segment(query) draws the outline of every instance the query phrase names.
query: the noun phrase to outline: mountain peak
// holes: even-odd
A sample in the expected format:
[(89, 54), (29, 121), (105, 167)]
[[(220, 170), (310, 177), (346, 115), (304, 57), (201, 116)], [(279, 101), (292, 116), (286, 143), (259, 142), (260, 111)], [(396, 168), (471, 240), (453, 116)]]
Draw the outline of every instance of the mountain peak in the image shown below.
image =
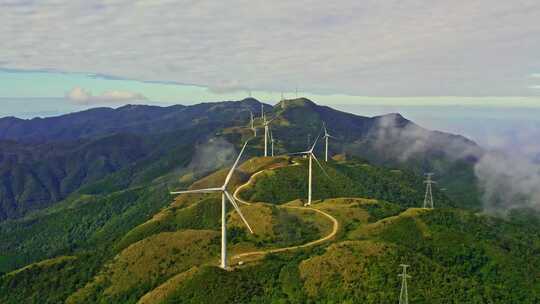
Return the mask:
[(242, 103), (247, 103), (251, 105), (256, 104), (260, 104), (261, 102), (255, 98), (251, 97), (246, 97), (248, 98), (245, 98), (239, 101)]
[(278, 103), (278, 107), (282, 108), (283, 109), (294, 107), (313, 107), (317, 105), (312, 101), (306, 98), (302, 97), (303, 98), (287, 99), (282, 100)]
[(388, 113), (390, 114), (386, 114), (378, 116), (373, 117), (374, 120), (384, 125), (390, 124), (393, 126), (403, 126), (407, 125), (412, 122), (410, 121), (404, 117), (399, 113)]

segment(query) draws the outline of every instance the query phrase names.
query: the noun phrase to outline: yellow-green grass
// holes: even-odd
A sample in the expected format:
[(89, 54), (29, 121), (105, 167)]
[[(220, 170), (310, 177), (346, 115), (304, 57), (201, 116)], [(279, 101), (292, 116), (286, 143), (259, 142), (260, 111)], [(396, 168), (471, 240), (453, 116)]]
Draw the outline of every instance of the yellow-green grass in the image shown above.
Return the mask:
[(276, 157), (255, 157), (248, 160), (243, 163), (239, 166), (239, 170), (240, 170), (247, 174), (251, 174), (255, 173), (264, 169), (269, 169), (277, 167), (282, 166), (288, 165), (290, 158), (286, 156), (278, 156)]
[(111, 286), (104, 291), (108, 294), (113, 294), (128, 290), (132, 287), (138, 284), (150, 282), (161, 277), (167, 277), (186, 270), (195, 265), (211, 262), (217, 263), (218, 246), (212, 243), (215, 239), (219, 237), (219, 233), (215, 231), (203, 230), (184, 230), (186, 231), (168, 232), (164, 232), (143, 240), (132, 245), (127, 248), (118, 255), (109, 269), (110, 273)]
[(163, 210), (157, 214), (151, 219), (130, 230), (116, 245), (116, 249), (120, 250), (135, 242), (154, 234), (166, 231), (174, 231), (180, 229), (209, 229), (218, 228), (218, 221), (220, 220), (221, 204), (217, 196), (199, 196), (193, 203), (186, 207), (182, 208), (171, 207)]
[(347, 161), (347, 158), (345, 154), (336, 154), (330, 158), (332, 158), (332, 160), (342, 163)]
[(103, 290), (103, 295), (111, 297), (128, 292), (133, 288), (155, 284), (174, 275), (182, 272), (194, 266), (205, 264), (218, 265), (219, 243), (219, 232), (208, 230), (183, 230), (175, 232), (166, 232), (157, 234), (131, 245), (116, 256), (112, 262), (89, 284), (70, 297), (70, 302), (86, 301), (85, 297), (90, 295), (97, 290)]
[[(161, 232), (164, 226), (177, 223), (179, 218), (182, 218), (185, 214), (191, 212), (190, 208), (196, 208), (195, 205), (207, 199), (213, 198), (220, 199), (220, 194), (183, 194), (172, 198), (173, 202), (167, 207), (155, 214), (152, 218), (136, 227), (127, 233), (117, 245), (117, 249), (123, 249), (132, 243), (150, 235), (156, 232)], [(241, 164), (239, 168), (230, 181), (229, 188), (230, 194), (237, 187), (247, 181), (247, 177), (256, 172), (264, 168), (288, 165), (288, 157), (254, 157)], [(228, 169), (222, 169), (201, 179), (192, 184), (188, 189), (196, 189), (221, 186), (227, 175)], [(221, 208), (219, 204), (216, 208)]]
[[(274, 237), (274, 233), (273, 228), (275, 224), (275, 221), (273, 217), (273, 211), (271, 206), (264, 204), (258, 204), (244, 205), (242, 204), (238, 206), (241, 209), (242, 213), (252, 228), (255, 235), (269, 237)], [(236, 227), (244, 229), (247, 227), (242, 220), (237, 212), (232, 212), (229, 218), (228, 223), (228, 227)]]
[(371, 204), (376, 204), (377, 200), (373, 200), (358, 198), (333, 198), (314, 202), (313, 207), (326, 212), (330, 214), (336, 218), (340, 224), (339, 237), (344, 237), (348, 229), (349, 230), (355, 228), (360, 225), (364, 225), (368, 223), (369, 217), (369, 213), (362, 207)]
[(368, 262), (366, 257), (379, 255), (383, 253), (388, 247), (380, 242), (367, 241), (346, 241), (334, 244), (328, 247), (324, 254), (310, 258), (301, 262), (299, 266), (299, 272), (304, 284), (304, 289), (309, 296), (316, 297), (320, 290), (325, 290), (329, 289), (338, 282), (340, 282), (340, 288), (352, 288), (352, 283), (368, 276), (366, 267)]
[(171, 295), (182, 282), (189, 279), (198, 272), (198, 267), (193, 267), (188, 270), (184, 272), (178, 274), (172, 277), (168, 280), (156, 288), (149, 292), (139, 299), (138, 304), (158, 304), (163, 302), (167, 297)]
[(308, 209), (286, 208), (288, 212), (297, 216), (301, 218), (304, 223), (308, 224), (313, 224), (319, 233), (319, 237), (322, 237), (332, 232), (333, 226), (333, 222), (328, 219), (328, 218), (321, 214)]
[(308, 247), (319, 245), (332, 239), (335, 231), (334, 222), (325, 215), (315, 209), (289, 205), (289, 206), (272, 207), (274, 208), (291, 215), (297, 216), (302, 222), (298, 224), (306, 227), (310, 227), (310, 232), (314, 232), (315, 236), (309, 239), (303, 239), (294, 244), (290, 244), (287, 246), (266, 246), (263, 248), (257, 248), (242, 247), (243, 243), (236, 245), (233, 249), (233, 254), (230, 262), (234, 265), (240, 261), (244, 263), (249, 262), (249, 263), (256, 262), (263, 258), (266, 254), (273, 253), (284, 253)]
[[(284, 236), (278, 234), (278, 226), (286, 226), (291, 219), (289, 216), (293, 216), (301, 226), (312, 226), (313, 232), (315, 239), (321, 238), (329, 234), (332, 230), (332, 222), (324, 216), (312, 210), (301, 208), (295, 208), (284, 206), (277, 206), (260, 203), (255, 203), (250, 205), (241, 205), (240, 207), (245, 217), (252, 227), (254, 234), (248, 236), (247, 240), (233, 245), (231, 251), (235, 253), (241, 253), (256, 250), (267, 250), (281, 247), (281, 245), (273, 245), (277, 240)], [(236, 227), (248, 231), (237, 212), (232, 212), (228, 220), (228, 228)], [(292, 244), (288, 244), (288, 246), (301, 245), (313, 240), (302, 239)], [(254, 245), (259, 241), (264, 241), (264, 248), (258, 248)]]
[(390, 226), (398, 221), (411, 218), (415, 220), (417, 226), (424, 236), (428, 236), (429, 234), (427, 227), (419, 217), (422, 214), (431, 210), (419, 208), (410, 208), (395, 216), (388, 217), (380, 220), (376, 222), (361, 226), (354, 230), (349, 233), (348, 237), (351, 239), (362, 239), (367, 238), (380, 233)]
[[(207, 198), (214, 197), (218, 198), (221, 194), (181, 194), (183, 195), (172, 196), (173, 201), (170, 206), (165, 208), (156, 214), (149, 220), (140, 226), (156, 225), (159, 222), (163, 223), (175, 216), (176, 212), (179, 212), (180, 209), (188, 207)], [(248, 176), (268, 166), (279, 164), (283, 164), (287, 162), (287, 158), (281, 157), (255, 157), (241, 164), (229, 183), (229, 191), (232, 193), (235, 188), (247, 180)], [(197, 189), (221, 186), (225, 180), (229, 169), (225, 168), (207, 176), (193, 183), (188, 189)], [(144, 229), (138, 227), (134, 229)]]
[(13, 271), (6, 274), (5, 276), (14, 276), (22, 272), (35, 268), (46, 268), (59, 264), (64, 263), (64, 262), (77, 259), (77, 257), (73, 256), (60, 256), (53, 258), (44, 260), (36, 263), (31, 264), (19, 269)]

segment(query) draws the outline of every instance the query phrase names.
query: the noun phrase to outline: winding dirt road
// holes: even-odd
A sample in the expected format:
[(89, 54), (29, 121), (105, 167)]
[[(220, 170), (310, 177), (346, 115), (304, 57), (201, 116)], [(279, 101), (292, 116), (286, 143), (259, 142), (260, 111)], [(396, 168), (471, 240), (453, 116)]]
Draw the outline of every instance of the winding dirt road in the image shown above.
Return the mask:
[[(263, 256), (267, 254), (276, 253), (295, 250), (309, 247), (317, 245), (327, 241), (331, 239), (336, 235), (339, 230), (339, 223), (337, 219), (328, 213), (318, 209), (310, 207), (288, 206), (280, 206), (285, 208), (312, 211), (320, 214), (330, 219), (333, 223), (333, 227), (331, 232), (327, 235), (320, 239), (315, 240), (301, 245), (257, 251), (243, 253), (232, 256), (231, 260), (236, 261), (243, 258), (254, 256)], [(238, 195), (243, 189), (247, 187), (254, 182), (256, 176), (263, 173), (266, 170), (261, 170), (252, 175), (248, 181), (240, 186), (234, 191), (233, 195), (234, 199), (243, 204), (248, 205), (252, 204), (240, 198)], [(292, 165), (297, 165), (296, 163)]]

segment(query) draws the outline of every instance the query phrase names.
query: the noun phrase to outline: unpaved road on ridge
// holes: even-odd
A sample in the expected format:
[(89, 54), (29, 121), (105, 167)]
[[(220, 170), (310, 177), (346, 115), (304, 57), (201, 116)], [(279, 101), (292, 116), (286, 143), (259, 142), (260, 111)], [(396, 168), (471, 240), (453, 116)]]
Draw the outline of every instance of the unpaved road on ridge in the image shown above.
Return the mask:
[[(304, 210), (316, 212), (323, 215), (328, 218), (333, 222), (333, 228), (331, 232), (323, 238), (319, 239), (303, 244), (294, 246), (279, 248), (257, 251), (243, 253), (235, 255), (230, 259), (235, 260), (251, 256), (264, 255), (272, 253), (276, 253), (288, 251), (314, 246), (327, 241), (333, 238), (337, 233), (339, 229), (339, 223), (337, 219), (328, 213), (321, 210), (309, 207), (289, 206), (279, 206), (286, 208)], [(241, 199), (238, 195), (242, 190), (254, 182), (256, 176), (263, 173), (265, 169), (257, 172), (250, 177), (248, 181), (240, 186), (234, 191), (233, 195), (234, 199), (243, 204), (248, 205), (252, 204)], [(292, 165), (297, 165), (296, 163)]]

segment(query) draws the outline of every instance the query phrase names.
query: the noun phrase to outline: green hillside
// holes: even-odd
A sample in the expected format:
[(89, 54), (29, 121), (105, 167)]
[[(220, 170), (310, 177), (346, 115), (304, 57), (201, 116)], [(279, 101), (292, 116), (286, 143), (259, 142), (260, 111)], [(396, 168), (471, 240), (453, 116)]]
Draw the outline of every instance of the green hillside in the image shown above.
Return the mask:
[[(533, 303), (540, 300), (539, 275), (540, 236), (534, 227), (537, 223), (517, 214), (507, 219), (498, 219), (451, 207), (456, 204), (441, 193), (435, 192), (436, 203), (443, 208), (432, 210), (418, 209), (424, 195), (421, 177), (405, 170), (392, 170), (355, 160), (346, 161), (341, 158), (324, 165), (331, 179), (316, 170), (315, 180), (316, 200), (312, 208), (303, 208), (300, 199), (305, 196), (306, 170), (304, 159), (277, 158), (252, 158), (242, 164), (232, 183), (231, 192), (240, 187), (238, 196), (252, 204), (240, 206), (256, 233), (249, 234), (231, 207), (228, 214), (230, 272), (218, 268), (220, 200), (214, 195), (180, 195), (169, 206), (160, 210), (161, 203), (144, 211), (133, 208), (132, 214), (153, 214), (144, 221), (130, 221), (126, 211), (142, 204), (133, 204), (116, 216), (105, 201), (88, 196), (86, 203), (72, 202), (69, 208), (48, 216), (67, 215), (66, 210), (73, 210), (73, 217), (84, 215), (81, 205), (96, 208), (92, 213), (113, 214), (109, 220), (92, 234), (83, 234), (84, 245), (70, 254), (43, 261), (6, 274), (0, 278), (0, 303), (172, 303), (394, 303), (399, 295), (400, 282), (397, 276), (402, 263), (411, 264), (409, 290), (411, 303)], [(166, 200), (166, 190), (155, 184), (152, 190), (126, 191), (124, 200)], [(220, 170), (195, 182), (191, 187), (198, 188), (219, 183), (226, 171)], [(108, 197), (111, 204), (122, 209), (119, 197)], [(29, 249), (40, 246), (39, 242), (26, 244)], [(50, 233), (49, 224), (56, 220), (42, 226)], [(337, 225), (319, 211), (336, 220)]]
[[(262, 157), (263, 137), (252, 138), (228, 186), (254, 231), (251, 235), (230, 203), (226, 208), (229, 270), (219, 269), (221, 213), (221, 196), (214, 194), (169, 195), (169, 191), (221, 186), (240, 146), (253, 135), (248, 126), (249, 111), (258, 112), (261, 104), (253, 98), (238, 102), (210, 103), (184, 107), (103, 109), (40, 121), (0, 120), (13, 129), (0, 135), (8, 143), (0, 146), (0, 168), (3, 190), (0, 194), (0, 303), (396, 303), (398, 297), (400, 264), (410, 264), (410, 303), (540, 303), (540, 239), (537, 212), (520, 209), (501, 219), (479, 213), (479, 193), (472, 169), (480, 148), (463, 137), (425, 130), (397, 114), (374, 117), (362, 117), (320, 106), (306, 99), (286, 100), (264, 110), (272, 118), (277, 157)], [(314, 139), (324, 120), (338, 137), (330, 143), (331, 161), (313, 164), (313, 205), (305, 208), (308, 177), (307, 159), (286, 154), (306, 149), (308, 133)], [(436, 210), (422, 210), (425, 188), (423, 173), (435, 170), (438, 183), (433, 190)], [(12, 195), (23, 199), (13, 214)], [(42, 205), (33, 204), (40, 194), (49, 195)], [(323, 146), (319, 141), (314, 151), (321, 161)], [(43, 130), (48, 122), (56, 126)]]
[[(374, 117), (365, 117), (342, 112), (325, 106), (320, 106), (305, 98), (284, 100), (274, 106), (266, 105), (252, 98), (242, 100), (169, 107), (141, 106), (126, 106), (115, 109), (99, 108), (56, 117), (26, 120), (13, 118), (0, 118), (0, 221), (21, 218), (62, 202), (78, 192), (109, 193), (137, 185), (145, 185), (155, 178), (185, 167), (194, 156), (192, 149), (217, 137), (237, 146), (252, 133), (248, 128), (250, 111), (257, 114), (263, 106), (268, 117), (274, 118), (271, 128), (276, 141), (275, 148), (278, 154), (307, 149), (307, 138), (315, 139), (324, 121), (337, 138), (331, 140), (330, 153), (359, 157), (377, 165), (408, 170), (420, 175), (428, 171), (435, 172), (449, 195), (460, 207), (478, 208), (480, 195), (472, 169), (475, 161), (482, 153), (482, 149), (464, 137), (424, 129), (398, 114), (392, 114)], [(259, 155), (262, 148), (262, 137), (260, 136), (251, 143), (252, 155)], [(199, 174), (208, 174), (211, 170), (203, 168), (188, 168)], [(170, 161), (172, 151), (176, 157), (188, 163)], [(260, 118), (256, 114), (255, 125), (262, 131)], [(316, 152), (322, 153), (322, 145), (317, 145)]]
[[(314, 161), (313, 168), (314, 173), (313, 182), (313, 199), (322, 199), (336, 197), (353, 197), (374, 198), (393, 202), (406, 207), (419, 207), (423, 203), (425, 188), (422, 178), (408, 171), (398, 170), (390, 170), (363, 162), (352, 160), (350, 161), (333, 161), (323, 164), (324, 172)], [(307, 159), (299, 158), (290, 159), (298, 165), (284, 167), (269, 171), (263, 175), (257, 177), (258, 182), (244, 191), (240, 197), (252, 201), (261, 201), (280, 204), (299, 198), (307, 198), (308, 168)], [(439, 207), (446, 207), (453, 206), (452, 201), (441, 192), (434, 188), (434, 197)]]

